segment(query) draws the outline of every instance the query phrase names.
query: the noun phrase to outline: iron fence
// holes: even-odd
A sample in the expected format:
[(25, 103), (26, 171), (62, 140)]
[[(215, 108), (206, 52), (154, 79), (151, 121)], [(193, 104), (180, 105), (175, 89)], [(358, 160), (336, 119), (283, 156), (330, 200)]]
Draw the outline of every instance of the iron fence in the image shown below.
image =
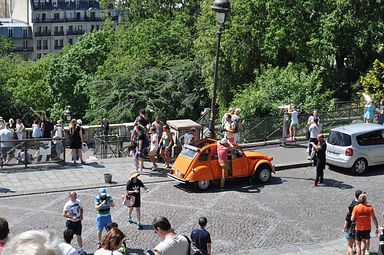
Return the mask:
[(97, 157), (102, 158), (123, 157), (125, 154), (125, 145), (129, 142), (130, 138), (129, 136), (108, 135), (102, 136), (95, 136), (94, 139), (94, 155)]
[(61, 164), (65, 162), (65, 156), (66, 150), (64, 144), (64, 139), (60, 138), (54, 139), (46, 139), (42, 138), (40, 139), (27, 139), (21, 140), (1, 141), (0, 144), (1, 151), (0, 152), (0, 165), (1, 169), (6, 168), (18, 167), (22, 166), (27, 167), (32, 164), (34, 165), (55, 164)]

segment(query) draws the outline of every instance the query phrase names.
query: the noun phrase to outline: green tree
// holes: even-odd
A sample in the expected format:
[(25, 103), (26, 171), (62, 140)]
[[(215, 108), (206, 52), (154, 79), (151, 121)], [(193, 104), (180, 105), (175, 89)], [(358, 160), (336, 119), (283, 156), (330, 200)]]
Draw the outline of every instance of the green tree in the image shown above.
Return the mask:
[(278, 106), (285, 105), (293, 103), (297, 105), (301, 112), (310, 112), (317, 108), (320, 111), (328, 109), (332, 104), (333, 100), (331, 91), (324, 89), (322, 85), (322, 80), (319, 71), (315, 71), (311, 72), (307, 70), (303, 64), (290, 64), (286, 68), (274, 67), (270, 66), (263, 68), (256, 75), (255, 81), (248, 86), (240, 93), (236, 96), (232, 104), (242, 109), (242, 115), (246, 118), (262, 117), (271, 115), (275, 115), (279, 113)]
[(375, 60), (372, 67), (368, 72), (368, 73), (361, 78), (360, 82), (363, 88), (364, 92), (371, 96), (372, 98), (377, 99), (384, 99), (384, 63), (380, 62), (379, 60)]

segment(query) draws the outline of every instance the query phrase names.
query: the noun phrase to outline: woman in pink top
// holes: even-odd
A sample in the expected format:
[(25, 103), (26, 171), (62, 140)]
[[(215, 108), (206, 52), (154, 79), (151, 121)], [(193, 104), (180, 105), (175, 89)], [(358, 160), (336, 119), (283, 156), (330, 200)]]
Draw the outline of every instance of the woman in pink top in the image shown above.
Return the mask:
[(227, 140), (229, 139), (226, 138), (224, 138), (217, 142), (217, 150), (219, 165), (221, 166), (222, 170), (222, 174), (221, 179), (220, 188), (224, 188), (225, 180), (225, 176), (228, 175), (229, 166), (228, 163), (228, 158), (227, 154), (229, 149), (234, 146)]

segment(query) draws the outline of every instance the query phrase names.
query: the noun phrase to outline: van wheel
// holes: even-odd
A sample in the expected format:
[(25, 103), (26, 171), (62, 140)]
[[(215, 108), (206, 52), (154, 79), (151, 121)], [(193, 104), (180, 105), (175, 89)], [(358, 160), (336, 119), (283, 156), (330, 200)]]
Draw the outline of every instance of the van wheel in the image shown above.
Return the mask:
[(195, 187), (200, 190), (204, 190), (208, 189), (208, 188), (210, 185), (210, 181), (206, 180), (201, 180), (203, 181), (199, 181), (195, 182)]
[(365, 171), (367, 167), (367, 163), (365, 159), (361, 158), (357, 159), (359, 160), (356, 160), (352, 167), (352, 169), (351, 169), (354, 174), (359, 175), (363, 174)]
[(258, 182), (263, 183), (269, 182), (269, 181), (271, 178), (271, 169), (266, 166), (262, 166), (258, 168), (255, 174), (256, 179)]

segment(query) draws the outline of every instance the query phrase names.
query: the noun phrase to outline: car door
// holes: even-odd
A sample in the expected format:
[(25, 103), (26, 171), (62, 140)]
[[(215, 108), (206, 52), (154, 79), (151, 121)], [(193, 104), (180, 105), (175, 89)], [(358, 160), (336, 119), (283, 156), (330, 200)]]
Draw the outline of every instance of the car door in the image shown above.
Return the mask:
[(248, 170), (248, 159), (240, 148), (236, 148), (232, 150), (231, 151), (231, 158), (232, 176), (234, 177), (247, 176), (249, 171)]
[(375, 165), (384, 163), (384, 130), (376, 130), (378, 131), (374, 131), (363, 134), (356, 137), (357, 142), (360, 146), (359, 147), (360, 152), (366, 156), (369, 160), (371, 164), (375, 164)]

